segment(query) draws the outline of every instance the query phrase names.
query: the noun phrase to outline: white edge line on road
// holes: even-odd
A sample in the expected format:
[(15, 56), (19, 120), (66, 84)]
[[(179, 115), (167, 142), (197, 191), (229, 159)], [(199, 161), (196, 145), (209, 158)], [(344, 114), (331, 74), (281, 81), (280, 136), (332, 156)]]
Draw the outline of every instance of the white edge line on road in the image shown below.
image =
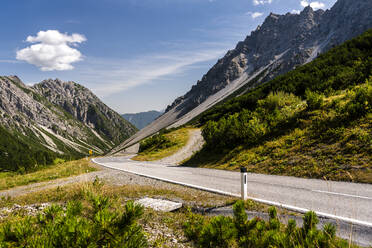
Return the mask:
[(312, 190), (310, 191), (321, 193), (328, 194), (337, 195), (349, 197), (364, 199), (368, 200), (372, 200), (372, 198), (370, 197), (355, 195), (348, 194), (335, 192), (328, 191), (318, 190)]
[[(210, 188), (195, 185), (166, 179), (154, 176), (150, 176), (145, 174), (140, 173), (114, 167), (98, 162), (94, 158), (90, 160), (93, 162), (104, 167), (105, 167), (134, 174), (145, 177), (162, 181), (174, 184), (176, 184), (205, 191), (239, 198), (241, 197), (241, 195)], [(366, 226), (372, 228), (372, 223), (368, 222), (340, 216), (335, 215), (322, 212), (314, 211), (318, 216), (333, 219), (338, 220), (357, 225)], [(290, 205), (278, 203), (278, 202), (271, 201), (252, 197), (247, 197), (250, 199), (257, 202), (266, 204), (287, 209), (293, 211), (303, 213), (307, 213), (311, 210)]]

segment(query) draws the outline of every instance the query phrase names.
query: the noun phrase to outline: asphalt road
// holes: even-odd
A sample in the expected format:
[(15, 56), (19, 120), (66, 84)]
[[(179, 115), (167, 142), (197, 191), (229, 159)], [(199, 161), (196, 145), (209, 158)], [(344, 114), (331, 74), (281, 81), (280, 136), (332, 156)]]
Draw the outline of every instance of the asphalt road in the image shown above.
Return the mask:
[[(248, 195), (253, 199), (262, 202), (275, 205), (281, 205), (289, 209), (302, 211), (311, 210), (316, 211), (319, 215), (331, 218), (344, 223), (352, 222), (356, 228), (355, 229), (362, 228), (364, 233), (362, 244), (372, 244), (372, 185), (342, 182), (327, 181), (314, 179), (304, 179), (291, 177), (267, 175), (248, 173)], [(238, 196), (240, 195), (240, 173), (228, 171), (199, 168), (194, 168), (175, 166), (149, 162), (139, 162), (130, 160), (128, 157), (105, 157), (101, 158), (97, 158), (93, 161), (106, 167), (125, 171), (140, 175), (211, 191)]]

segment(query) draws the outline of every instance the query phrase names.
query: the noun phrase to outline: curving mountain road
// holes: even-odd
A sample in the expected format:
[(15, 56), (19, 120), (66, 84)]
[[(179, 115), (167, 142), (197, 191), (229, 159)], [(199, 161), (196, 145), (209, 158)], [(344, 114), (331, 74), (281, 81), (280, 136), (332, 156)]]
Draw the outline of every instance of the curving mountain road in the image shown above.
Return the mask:
[[(314, 179), (306, 179), (290, 177), (256, 174), (248, 173), (248, 196), (254, 200), (272, 205), (281, 206), (288, 209), (296, 211), (303, 212), (310, 210), (316, 211), (318, 215), (341, 222), (351, 223), (362, 228), (365, 235), (372, 237), (372, 185), (342, 182), (327, 181)], [(93, 159), (93, 162), (103, 166), (132, 173), (139, 175), (157, 179), (213, 192), (236, 196), (240, 197), (240, 173), (228, 171), (200, 168), (191, 168), (153, 162), (140, 162), (130, 160), (130, 157), (104, 157)], [(367, 241), (372, 243), (372, 239)]]

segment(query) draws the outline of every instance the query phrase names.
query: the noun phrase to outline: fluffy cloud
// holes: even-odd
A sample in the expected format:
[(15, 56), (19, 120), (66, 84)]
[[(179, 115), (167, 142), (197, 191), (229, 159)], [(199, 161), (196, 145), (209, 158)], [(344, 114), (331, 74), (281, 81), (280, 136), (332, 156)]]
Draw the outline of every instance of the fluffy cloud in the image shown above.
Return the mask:
[(28, 36), (26, 41), (30, 43), (37, 43), (18, 51), (17, 50), (16, 59), (25, 61), (38, 67), (43, 71), (50, 71), (57, 70), (61, 71), (66, 70), (72, 70), (74, 67), (70, 64), (82, 60), (82, 54), (75, 48), (77, 44), (86, 41), (86, 38), (80, 34), (74, 34), (70, 35), (61, 33), (57, 30), (38, 31), (37, 36)]
[(272, 0), (253, 0), (253, 5), (255, 5), (256, 7), (256, 5), (271, 4), (272, 2)]
[(263, 13), (259, 12), (253, 12), (255, 13), (251, 13), (251, 17), (254, 19), (259, 17), (263, 15)]
[(293, 14), (300, 14), (301, 11), (299, 10), (295, 10), (295, 9), (290, 12)]
[(315, 10), (321, 9), (325, 8), (325, 4), (321, 2), (316, 1), (312, 2), (308, 2), (307, 0), (302, 0), (301, 2), (301, 6), (305, 7), (309, 6)]

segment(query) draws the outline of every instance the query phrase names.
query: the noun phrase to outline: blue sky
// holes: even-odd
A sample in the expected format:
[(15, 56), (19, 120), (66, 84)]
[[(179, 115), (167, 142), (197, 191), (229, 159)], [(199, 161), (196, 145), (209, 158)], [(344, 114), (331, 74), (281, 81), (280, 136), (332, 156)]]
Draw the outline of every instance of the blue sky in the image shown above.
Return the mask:
[(305, 1), (297, 0), (65, 0), (61, 1), (39, 0), (2, 0), (0, 56), (0, 75), (18, 75), (26, 84), (33, 84), (48, 78), (59, 78), (65, 81), (74, 81), (88, 87), (108, 105), (120, 113), (134, 112), (163, 109), (177, 97), (186, 93), (197, 80), (201, 78), (216, 61), (259, 25), (270, 12), (281, 14), (288, 12), (302, 10), (308, 3), (315, 8), (330, 8), (336, 0)]

